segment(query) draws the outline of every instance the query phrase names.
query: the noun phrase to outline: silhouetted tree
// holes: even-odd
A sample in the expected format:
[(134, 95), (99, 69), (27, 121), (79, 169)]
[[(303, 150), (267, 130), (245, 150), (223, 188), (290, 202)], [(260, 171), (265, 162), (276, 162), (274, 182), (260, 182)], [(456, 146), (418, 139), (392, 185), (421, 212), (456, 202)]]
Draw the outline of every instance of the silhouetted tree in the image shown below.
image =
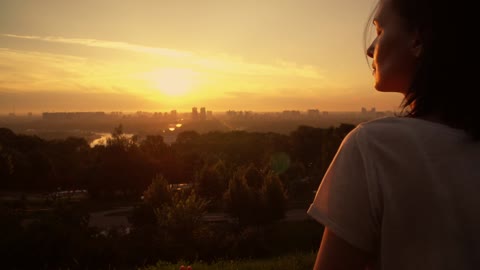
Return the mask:
[[(255, 171), (254, 167), (249, 166), (245, 168), (239, 168), (230, 180), (228, 188), (224, 196), (226, 205), (227, 212), (232, 216), (238, 219), (238, 223), (242, 226), (251, 225), (259, 225), (283, 218), (286, 210), (286, 201), (287, 199), (286, 192), (280, 179), (274, 172), (270, 172), (265, 175), (258, 171)], [(250, 173), (250, 177), (258, 177), (255, 181), (253, 185), (249, 185), (247, 177)]]
[(140, 149), (145, 153), (156, 159), (161, 159), (163, 155), (165, 155), (167, 150), (167, 146), (164, 142), (163, 136), (159, 135), (148, 135), (144, 140), (140, 142)]
[(226, 205), (226, 209), (229, 214), (233, 217), (237, 219), (240, 225), (246, 225), (254, 223), (255, 218), (252, 214), (252, 208), (260, 206), (255, 204), (255, 195), (252, 189), (248, 185), (246, 180), (244, 176), (243, 169), (240, 169), (233, 175), (229, 182), (229, 184), (224, 196)]
[(170, 204), (172, 200), (172, 191), (168, 182), (162, 175), (157, 175), (152, 181), (151, 185), (144, 191), (143, 195), (143, 199), (145, 203), (153, 208), (158, 208), (162, 207), (162, 205), (166, 204)]
[(196, 181), (196, 187), (197, 192), (201, 197), (211, 201), (214, 204), (220, 201), (228, 185), (227, 180), (227, 174), (225, 166), (223, 162), (220, 160), (213, 164), (204, 166), (204, 168), (198, 173)]
[(284, 218), (287, 207), (287, 194), (285, 189), (280, 179), (277, 174), (271, 171), (265, 176), (262, 189), (262, 193), (265, 205), (265, 214), (268, 218), (269, 221), (278, 220)]

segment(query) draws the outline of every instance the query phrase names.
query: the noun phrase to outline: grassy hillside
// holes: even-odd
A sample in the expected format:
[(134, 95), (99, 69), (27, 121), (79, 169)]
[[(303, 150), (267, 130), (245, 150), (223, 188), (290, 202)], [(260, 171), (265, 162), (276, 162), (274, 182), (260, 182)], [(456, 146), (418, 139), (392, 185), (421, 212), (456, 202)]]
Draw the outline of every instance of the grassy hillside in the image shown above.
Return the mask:
[(178, 270), (181, 265), (191, 265), (193, 270), (312, 270), (317, 252), (311, 252), (309, 253), (300, 253), (289, 255), (268, 259), (241, 260), (225, 261), (220, 261), (210, 264), (199, 262), (187, 263), (189, 262), (181, 262), (174, 264), (163, 262), (159, 262), (154, 266), (138, 269), (141, 270)]

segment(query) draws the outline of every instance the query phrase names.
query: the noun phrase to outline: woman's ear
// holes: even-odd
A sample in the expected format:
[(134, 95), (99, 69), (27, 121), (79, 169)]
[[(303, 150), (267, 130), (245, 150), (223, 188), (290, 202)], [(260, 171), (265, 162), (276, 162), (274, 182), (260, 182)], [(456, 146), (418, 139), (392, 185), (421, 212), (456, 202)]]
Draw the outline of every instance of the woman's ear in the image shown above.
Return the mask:
[(413, 33), (412, 37), (411, 50), (413, 55), (417, 58), (418, 58), (422, 55), (423, 51), (423, 41), (420, 34), (418, 30), (415, 30)]

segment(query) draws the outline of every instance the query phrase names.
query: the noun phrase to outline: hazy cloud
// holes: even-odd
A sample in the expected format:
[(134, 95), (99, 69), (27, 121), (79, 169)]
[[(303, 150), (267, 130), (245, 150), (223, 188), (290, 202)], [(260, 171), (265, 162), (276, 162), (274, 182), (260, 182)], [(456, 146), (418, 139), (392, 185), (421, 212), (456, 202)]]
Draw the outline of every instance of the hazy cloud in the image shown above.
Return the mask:
[(47, 90), (37, 91), (28, 91), (20, 92), (10, 89), (0, 88), (0, 110), (4, 113), (13, 111), (20, 112), (25, 112), (29, 111), (36, 112), (59, 111), (132, 111), (149, 109), (162, 108), (161, 102), (153, 102), (141, 96), (127, 93), (105, 93), (93, 92), (89, 93), (81, 92), (67, 92)]
[(72, 44), (82, 45), (90, 47), (106, 48), (124, 50), (135, 52), (145, 53), (157, 55), (161, 56), (174, 57), (185, 57), (190, 55), (190, 53), (182, 51), (174, 50), (163, 48), (159, 48), (144, 46), (122, 42), (99, 40), (91, 39), (69, 38), (46, 36), (48, 37), (32, 36), (28, 36), (8, 34), (3, 34), (3, 36), (8, 37), (22, 39), (39, 40), (49, 42)]
[(270, 64), (250, 63), (240, 57), (224, 54), (203, 54), (166, 48), (152, 47), (123, 42), (89, 39), (75, 38), (30, 36), (9, 34), (3, 34), (4, 37), (31, 40), (36, 40), (48, 42), (80, 45), (98, 48), (107, 48), (139, 53), (166, 58), (177, 61), (176, 64), (185, 64), (192, 65), (204, 70), (222, 73), (230, 73), (242, 76), (253, 76), (258, 77), (263, 76), (302, 77), (323, 80), (326, 78), (318, 68), (312, 66), (300, 65), (279, 59)]

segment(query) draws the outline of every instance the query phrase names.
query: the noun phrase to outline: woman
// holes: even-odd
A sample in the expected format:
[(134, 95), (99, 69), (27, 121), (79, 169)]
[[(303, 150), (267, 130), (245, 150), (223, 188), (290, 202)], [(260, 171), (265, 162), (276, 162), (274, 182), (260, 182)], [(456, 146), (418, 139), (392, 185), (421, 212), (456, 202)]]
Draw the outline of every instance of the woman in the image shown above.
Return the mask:
[[(345, 138), (323, 179), (314, 201), (308, 210), (309, 215), (326, 226), (315, 264), (314, 269), (480, 269), (480, 139), (479, 110), (474, 105), (477, 101), (471, 88), (461, 88), (461, 67), (455, 65), (458, 57), (463, 57), (453, 37), (440, 36), (441, 33), (455, 33), (442, 28), (440, 19), (449, 17), (441, 15), (437, 5), (440, 1), (424, 0), (380, 0), (373, 17), (373, 23), (378, 35), (367, 50), (367, 55), (373, 59), (373, 74), (376, 90), (383, 92), (398, 92), (404, 95), (404, 116), (382, 118), (360, 124)], [(449, 76), (442, 75), (440, 67), (448, 69)], [(449, 22), (452, 27), (460, 27), (461, 22)]]

